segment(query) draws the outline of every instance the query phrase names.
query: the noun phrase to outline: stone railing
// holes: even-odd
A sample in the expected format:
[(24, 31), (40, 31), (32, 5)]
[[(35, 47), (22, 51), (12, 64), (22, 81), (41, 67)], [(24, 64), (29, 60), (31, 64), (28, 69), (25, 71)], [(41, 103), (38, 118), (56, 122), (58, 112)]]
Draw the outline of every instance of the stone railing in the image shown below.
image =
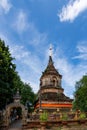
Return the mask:
[[(23, 126), (23, 130), (35, 130), (33, 129), (40, 130), (49, 130), (47, 129), (58, 130), (56, 129), (61, 130), (65, 130), (64, 128), (66, 125), (66, 130), (73, 130), (71, 129), (76, 130), (80, 130), (78, 129), (82, 130), (86, 130), (87, 128), (87, 119), (86, 117), (87, 113), (83, 114), (85, 113), (74, 112), (70, 112), (68, 113), (56, 113), (48, 114), (48, 118), (47, 121), (42, 121), (40, 120), (40, 116), (41, 112), (40, 114), (33, 113), (32, 116), (31, 114), (27, 120), (27, 124)], [(83, 127), (84, 125), (84, 129)]]
[[(73, 112), (66, 113), (62, 113), (58, 112), (60, 113), (53, 113), (49, 114), (48, 112), (48, 121), (55, 120), (72, 120), (85, 119), (87, 118), (87, 113)], [(39, 120), (40, 119), (40, 115), (41, 113), (40, 114), (34, 113), (30, 115), (29, 116), (29, 120)]]

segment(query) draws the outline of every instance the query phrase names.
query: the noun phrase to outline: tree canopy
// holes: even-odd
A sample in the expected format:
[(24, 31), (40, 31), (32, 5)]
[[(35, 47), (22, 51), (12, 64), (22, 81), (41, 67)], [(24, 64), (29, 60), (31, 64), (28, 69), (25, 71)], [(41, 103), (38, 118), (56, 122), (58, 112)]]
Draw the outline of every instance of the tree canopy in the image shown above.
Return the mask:
[(0, 38), (0, 109), (1, 108), (5, 107), (5, 104), (10, 103), (12, 100), (12, 90), (14, 86), (13, 82), (15, 73), (15, 68), (16, 68), (15, 64), (12, 63), (13, 59), (11, 56), (10, 51), (9, 53), (9, 49), (8, 45), (6, 48), (4, 41), (3, 40), (2, 42)]
[(85, 75), (81, 78), (83, 79), (80, 79), (77, 83), (76, 81), (75, 90), (74, 96), (75, 96), (74, 104), (72, 105), (74, 105), (74, 109), (76, 109), (80, 110), (84, 112), (87, 112), (87, 75)]
[(26, 105), (26, 106), (30, 112), (33, 110), (34, 100), (35, 102), (36, 96), (36, 95), (33, 91), (29, 84), (25, 83), (24, 83), (23, 87), (21, 89), (21, 103), (25, 105)]
[(35, 95), (33, 91), (32, 90), (32, 89), (29, 84), (24, 83), (20, 78), (20, 77), (16, 71), (16, 66), (13, 62), (14, 58), (11, 55), (10, 50), (9, 52), (9, 47), (5, 45), (5, 42), (0, 39), (0, 109), (6, 108), (5, 107), (5, 106), (13, 101), (13, 96), (19, 88), (19, 90), (20, 94), (22, 98), (21, 97), (21, 101), (25, 106), (26, 102), (31, 102), (29, 103), (33, 104), (35, 97), (34, 99)]

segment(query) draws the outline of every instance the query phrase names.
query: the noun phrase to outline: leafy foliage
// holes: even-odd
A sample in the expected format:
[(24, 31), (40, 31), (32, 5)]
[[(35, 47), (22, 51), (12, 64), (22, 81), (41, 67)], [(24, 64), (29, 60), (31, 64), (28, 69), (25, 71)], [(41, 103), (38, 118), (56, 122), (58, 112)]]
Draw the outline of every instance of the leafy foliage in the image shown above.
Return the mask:
[(60, 119), (64, 120), (68, 120), (68, 114), (67, 113), (63, 113), (62, 116), (62, 118)]
[(27, 102), (27, 106), (30, 107), (29, 105), (30, 104), (28, 103), (33, 104), (35, 97), (35, 95), (33, 91), (32, 90), (32, 89), (29, 84), (23, 83), (23, 81), (21, 81), (20, 77), (16, 71), (16, 66), (13, 62), (14, 58), (13, 59), (10, 53), (9, 48), (8, 46), (5, 46), (5, 42), (0, 39), (0, 109), (6, 108), (5, 107), (5, 106), (13, 101), (13, 96), (16, 92), (19, 88), (19, 90), (21, 97), (21, 102), (25, 105)]
[(76, 88), (74, 95), (75, 95), (75, 99), (73, 105), (74, 105), (74, 109), (80, 110), (84, 112), (86, 112), (87, 110), (87, 75), (84, 75), (80, 81), (76, 82), (75, 90)]
[(47, 121), (48, 117), (48, 114), (45, 110), (44, 112), (40, 114), (40, 120), (44, 122)]
[(36, 96), (32, 90), (32, 89), (29, 84), (25, 83), (21, 89), (21, 103), (27, 106), (29, 111), (32, 111), (32, 107), (35, 100)]
[(0, 39), (0, 109), (3, 109), (1, 108), (6, 107), (4, 106), (12, 101), (12, 95), (13, 97), (12, 92), (12, 90), (14, 86), (13, 82), (15, 73), (15, 68), (16, 68), (15, 64), (12, 63), (13, 59), (11, 56), (10, 51), (9, 53), (9, 49), (8, 45), (6, 48), (4, 41), (1, 41)]
[(81, 119), (85, 119), (86, 118), (86, 114), (85, 113), (81, 113), (79, 117)]

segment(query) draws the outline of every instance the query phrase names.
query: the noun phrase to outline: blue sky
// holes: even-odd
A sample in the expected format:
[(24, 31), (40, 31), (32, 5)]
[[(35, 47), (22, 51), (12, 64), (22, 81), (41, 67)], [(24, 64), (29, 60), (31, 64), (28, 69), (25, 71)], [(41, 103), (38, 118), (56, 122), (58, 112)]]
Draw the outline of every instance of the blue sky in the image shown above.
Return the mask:
[(87, 0), (32, 0), (0, 0), (0, 38), (6, 42), (6, 45), (9, 45), (10, 51), (12, 55), (12, 56), (16, 58), (15, 62), (17, 66), (16, 70), (17, 70), (21, 78), (24, 82), (30, 83), (31, 86), (35, 92), (37, 92), (39, 88), (39, 80), (42, 73), (46, 67), (48, 62), (49, 54), (49, 48), (51, 43), (53, 47), (53, 58), (54, 64), (55, 66), (63, 77), (62, 80), (62, 87), (63, 87), (65, 91), (64, 92), (67, 96), (73, 97), (73, 93), (75, 89), (75, 82), (81, 79), (82, 76), (87, 73)]

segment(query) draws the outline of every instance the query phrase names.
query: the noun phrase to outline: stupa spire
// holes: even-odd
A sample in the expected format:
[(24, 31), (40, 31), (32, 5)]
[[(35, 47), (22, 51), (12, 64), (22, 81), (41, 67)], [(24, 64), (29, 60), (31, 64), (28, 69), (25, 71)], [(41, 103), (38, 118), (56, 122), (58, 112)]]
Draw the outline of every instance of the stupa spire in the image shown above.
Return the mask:
[(49, 52), (49, 56), (53, 57), (52, 56), (53, 52), (52, 44), (50, 44)]
[(48, 66), (53, 65), (53, 62), (52, 57), (53, 51), (52, 44), (50, 44), (49, 53), (49, 59)]

